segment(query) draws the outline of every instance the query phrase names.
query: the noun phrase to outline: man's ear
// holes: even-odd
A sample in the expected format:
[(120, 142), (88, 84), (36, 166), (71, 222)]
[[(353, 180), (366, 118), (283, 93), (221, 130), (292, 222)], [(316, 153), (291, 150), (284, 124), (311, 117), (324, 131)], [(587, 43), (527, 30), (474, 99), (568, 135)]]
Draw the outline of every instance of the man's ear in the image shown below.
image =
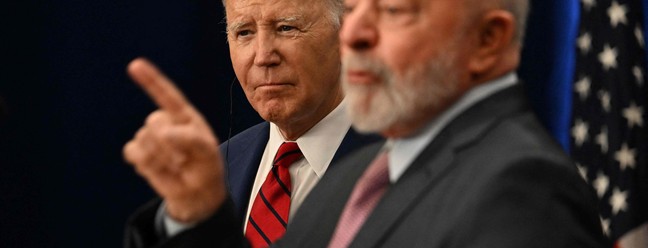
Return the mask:
[(509, 12), (502, 10), (494, 10), (487, 12), (480, 20), (476, 30), (477, 40), (469, 64), (469, 69), (473, 75), (480, 75), (486, 73), (499, 63), (505, 58), (506, 52), (515, 46), (513, 39), (515, 34), (516, 24), (514, 16)]

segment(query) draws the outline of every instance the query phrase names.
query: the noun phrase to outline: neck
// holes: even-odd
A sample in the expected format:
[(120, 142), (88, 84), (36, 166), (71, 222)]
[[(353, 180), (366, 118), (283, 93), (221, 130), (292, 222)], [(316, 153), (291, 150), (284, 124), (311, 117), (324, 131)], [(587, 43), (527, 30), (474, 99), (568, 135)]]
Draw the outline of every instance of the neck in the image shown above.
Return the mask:
[(326, 105), (321, 107), (320, 110), (316, 111), (307, 118), (302, 118), (296, 121), (284, 123), (275, 122), (280, 132), (286, 141), (294, 141), (296, 140), (316, 125), (323, 119), (327, 116), (341, 103), (343, 99), (340, 94), (340, 97), (336, 97), (335, 100)]

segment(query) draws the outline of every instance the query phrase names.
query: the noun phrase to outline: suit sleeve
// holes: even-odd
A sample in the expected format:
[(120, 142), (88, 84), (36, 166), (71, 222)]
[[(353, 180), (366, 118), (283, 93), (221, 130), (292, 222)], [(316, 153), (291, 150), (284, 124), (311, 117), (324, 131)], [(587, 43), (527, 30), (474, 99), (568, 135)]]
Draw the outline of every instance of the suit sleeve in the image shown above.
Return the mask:
[(155, 216), (161, 200), (156, 200), (146, 205), (136, 212), (130, 219), (127, 224), (124, 243), (124, 248), (175, 248), (228, 247), (248, 247), (247, 241), (243, 238), (241, 223), (236, 216), (236, 212), (231, 199), (228, 199), (212, 217), (201, 223), (170, 238), (165, 237), (158, 229), (155, 223)]

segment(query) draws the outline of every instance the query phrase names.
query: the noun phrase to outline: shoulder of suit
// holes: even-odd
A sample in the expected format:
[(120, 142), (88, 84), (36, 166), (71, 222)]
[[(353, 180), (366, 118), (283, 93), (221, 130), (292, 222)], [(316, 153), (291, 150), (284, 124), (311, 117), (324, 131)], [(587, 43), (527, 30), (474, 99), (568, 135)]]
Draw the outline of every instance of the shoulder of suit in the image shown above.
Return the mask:
[(251, 144), (256, 141), (259, 141), (261, 137), (266, 137), (265, 141), (269, 135), (269, 128), (270, 126), (268, 122), (262, 122), (255, 125), (237, 134), (221, 144), (221, 147), (238, 144), (243, 145), (247, 145)]

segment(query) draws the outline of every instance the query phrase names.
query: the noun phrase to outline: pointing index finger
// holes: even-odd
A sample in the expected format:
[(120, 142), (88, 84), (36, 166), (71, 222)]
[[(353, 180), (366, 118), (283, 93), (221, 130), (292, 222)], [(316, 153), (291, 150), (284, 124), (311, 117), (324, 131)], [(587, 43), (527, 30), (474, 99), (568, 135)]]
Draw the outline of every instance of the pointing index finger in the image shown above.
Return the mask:
[(174, 119), (180, 122), (182, 122), (188, 119), (187, 111), (193, 107), (191, 105), (186, 99), (180, 90), (158, 69), (150, 62), (148, 60), (141, 58), (137, 58), (129, 63), (128, 68), (128, 73), (135, 82), (140, 85), (156, 104), (161, 109), (169, 112)]

